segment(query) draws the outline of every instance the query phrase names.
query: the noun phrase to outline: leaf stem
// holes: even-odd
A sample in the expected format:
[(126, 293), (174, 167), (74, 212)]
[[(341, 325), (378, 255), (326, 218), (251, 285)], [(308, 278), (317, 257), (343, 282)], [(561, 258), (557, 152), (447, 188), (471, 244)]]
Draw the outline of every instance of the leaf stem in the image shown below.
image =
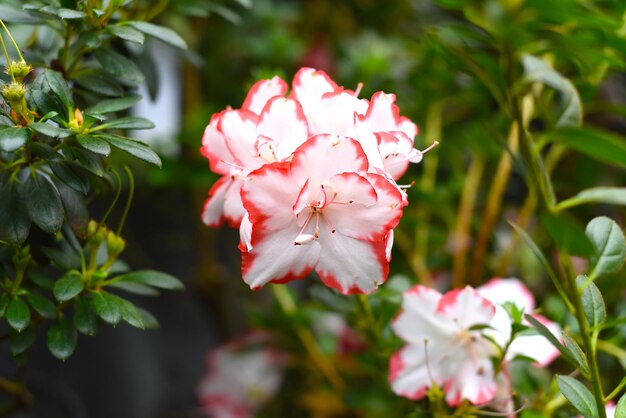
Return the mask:
[(134, 177), (129, 167), (125, 165), (124, 168), (127, 174), (129, 181), (129, 193), (121, 220), (116, 232), (116, 235), (120, 236), (122, 230), (126, 220), (134, 195), (135, 184), (134, 181)]

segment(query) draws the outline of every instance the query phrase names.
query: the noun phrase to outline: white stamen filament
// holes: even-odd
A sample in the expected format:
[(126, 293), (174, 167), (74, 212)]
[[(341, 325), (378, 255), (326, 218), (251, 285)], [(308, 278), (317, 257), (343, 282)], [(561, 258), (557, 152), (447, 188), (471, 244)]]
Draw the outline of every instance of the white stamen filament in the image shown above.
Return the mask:
[(355, 91), (354, 92), (354, 97), (358, 97), (363, 87), (363, 83), (361, 82), (359, 82)]

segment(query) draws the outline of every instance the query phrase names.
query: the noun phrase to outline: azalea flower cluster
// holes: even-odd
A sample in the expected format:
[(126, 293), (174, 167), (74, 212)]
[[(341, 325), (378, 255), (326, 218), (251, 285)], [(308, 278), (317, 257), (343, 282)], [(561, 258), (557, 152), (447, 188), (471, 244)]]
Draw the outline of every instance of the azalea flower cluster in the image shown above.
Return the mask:
[(278, 77), (257, 82), (251, 89), (240, 109), (226, 109), (212, 117), (203, 137), (201, 153), (208, 158), (211, 169), (222, 176), (210, 191), (201, 216), (208, 226), (218, 226), (224, 223), (240, 229), (243, 279), (254, 290), (269, 282), (280, 283), (302, 278), (315, 270), (325, 284), (345, 294), (373, 292), (387, 277), (394, 230), (408, 201), (406, 194), (396, 182), (407, 169), (410, 162), (420, 162), (423, 153), (412, 147), (418, 127), (399, 112), (394, 95), (377, 92), (369, 100), (358, 98), (358, 93), (339, 86), (323, 72), (303, 67), (294, 77), (291, 92), (287, 95), (288, 85)]
[[(507, 364), (518, 355), (533, 359), (536, 365), (546, 366), (560, 354), (545, 337), (535, 334), (512, 334), (511, 319), (504, 306), (509, 302), (522, 312), (531, 313), (535, 308), (534, 296), (518, 279), (493, 279), (476, 290), (468, 286), (463, 289), (454, 289), (442, 295), (438, 291), (418, 285), (404, 293), (401, 313), (397, 316), (392, 324), (394, 332), (408, 344), (391, 357), (389, 379), (394, 392), (409, 399), (422, 399), (426, 394), (427, 390), (435, 386), (443, 388), (447, 403), (451, 406), (459, 406), (465, 399), (476, 405), (487, 404), (508, 414), (512, 414), (514, 410)], [(557, 324), (539, 315), (532, 314), (554, 334), (558, 336), (561, 330)]]

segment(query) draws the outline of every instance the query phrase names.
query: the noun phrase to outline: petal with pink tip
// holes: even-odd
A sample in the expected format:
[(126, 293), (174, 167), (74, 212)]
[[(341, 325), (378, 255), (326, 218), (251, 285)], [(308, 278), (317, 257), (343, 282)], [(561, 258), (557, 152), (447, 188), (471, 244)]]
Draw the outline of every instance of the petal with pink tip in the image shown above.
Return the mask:
[(256, 114), (260, 114), (268, 101), (275, 96), (284, 96), (288, 89), (287, 83), (277, 76), (276, 76), (271, 79), (257, 81), (249, 91), (247, 96), (242, 106), (242, 109), (248, 110)]
[(254, 290), (259, 288), (270, 282), (279, 283), (285, 283), (289, 281), (300, 279), (312, 272), (320, 256), (320, 246), (316, 241), (306, 245), (296, 245), (294, 242), (300, 232), (300, 227), (293, 222), (288, 225), (285, 225), (283, 229), (270, 231), (260, 228), (253, 224), (251, 241), (253, 246), (252, 250), (248, 252), (242, 252), (242, 272), (244, 281)]
[[(368, 240), (379, 240), (384, 238), (388, 231), (396, 227), (402, 215), (403, 202), (401, 193), (385, 178), (377, 174), (367, 173), (365, 178), (354, 173), (345, 173), (332, 177), (330, 182), (332, 189), (338, 194), (335, 200), (344, 204), (331, 204), (324, 210), (324, 214), (339, 232), (352, 238)], [(370, 200), (364, 199), (370, 195)]]
[(489, 324), (495, 314), (495, 306), (486, 299), (480, 296), (473, 288), (467, 286), (463, 289), (455, 289), (446, 293), (440, 301), (437, 310), (453, 320), (460, 328), (467, 329), (475, 325), (484, 324)]
[(245, 212), (241, 200), (239, 192), (242, 182), (238, 180), (233, 180), (231, 176), (227, 175), (220, 178), (212, 187), (209, 192), (209, 197), (205, 202), (202, 214), (202, 220), (208, 226), (213, 227), (217, 227), (221, 225), (226, 221), (231, 227), (238, 227)]
[(513, 278), (503, 279), (499, 278), (495, 278), (476, 289), (480, 295), (495, 304), (503, 304), (507, 302), (513, 303), (520, 309), (526, 312), (532, 312), (535, 308), (535, 300), (533, 295), (530, 291), (519, 279)]
[(258, 122), (258, 116), (250, 111), (242, 110), (231, 110), (223, 112), (218, 127), (224, 136), (226, 145), (231, 153), (236, 159), (235, 163), (240, 164), (243, 168), (252, 169), (259, 167), (264, 162), (258, 156), (258, 152), (256, 148), (256, 142), (258, 138), (256, 131), (256, 126)]
[(358, 240), (344, 235), (339, 232), (332, 233), (330, 226), (320, 217), (320, 232), (318, 241), (321, 248), (319, 261), (315, 269), (324, 283), (328, 286), (337, 289), (341, 294), (371, 293), (381, 284), (385, 281), (388, 275), (389, 267), (386, 259), (385, 248), (385, 243), (382, 239), (374, 242)]
[(422, 345), (427, 341), (429, 345), (442, 346), (448, 341), (457, 333), (457, 329), (449, 318), (436, 312), (436, 309), (442, 297), (438, 291), (418, 284), (403, 294), (402, 310), (392, 322), (392, 328), (397, 335), (404, 340), (413, 344)]
[(413, 141), (408, 138), (403, 132), (380, 132), (376, 134), (378, 141), (384, 169), (396, 180), (400, 178), (406, 171), (409, 165), (410, 159), (413, 154)]
[(357, 98), (352, 94), (340, 88), (335, 91), (324, 94), (321, 99), (321, 105), (322, 109), (314, 115), (309, 115), (309, 119), (312, 125), (311, 128), (312, 133), (317, 134), (326, 133), (354, 137), (355, 135), (355, 114), (363, 115), (367, 110), (368, 104), (367, 100)]
[(368, 108), (365, 117), (372, 132), (376, 132), (397, 131), (403, 122), (400, 116), (398, 107), (394, 103), (397, 97), (393, 94), (387, 94), (383, 92), (376, 92), (372, 97)]
[(228, 161), (232, 162), (236, 161), (226, 144), (224, 136), (218, 129), (219, 121), (222, 113), (213, 115), (209, 124), (205, 129), (202, 139), (202, 146), (200, 150), (203, 156), (205, 156), (209, 161), (211, 170), (218, 174), (228, 174), (231, 170), (232, 166), (224, 163), (224, 161)]
[(263, 228), (271, 230), (280, 229), (296, 220), (292, 207), (296, 200), (302, 186), (293, 179), (290, 172), (289, 163), (271, 163), (264, 166), (250, 173), (241, 189), (241, 198), (244, 206), (249, 215), (250, 222), (254, 225), (263, 223)]
[(368, 171), (368, 159), (359, 143), (353, 139), (341, 136), (324, 134), (311, 137), (295, 151), (291, 166), (293, 178), (303, 179), (302, 184), (307, 179), (311, 179), (313, 184), (324, 184), (337, 173)]
[(257, 126), (257, 134), (270, 138), (274, 141), (276, 157), (277, 161), (282, 161), (289, 157), (295, 150), (299, 146), (308, 138), (308, 125), (302, 109), (299, 103), (295, 100), (282, 97), (273, 97), (264, 108)]
[(432, 386), (432, 377), (427, 366), (425, 353), (426, 347), (424, 344), (418, 345), (411, 344), (406, 346), (392, 356), (390, 360), (390, 370), (389, 379), (393, 392), (405, 398), (416, 400), (423, 398), (425, 396), (426, 390)]

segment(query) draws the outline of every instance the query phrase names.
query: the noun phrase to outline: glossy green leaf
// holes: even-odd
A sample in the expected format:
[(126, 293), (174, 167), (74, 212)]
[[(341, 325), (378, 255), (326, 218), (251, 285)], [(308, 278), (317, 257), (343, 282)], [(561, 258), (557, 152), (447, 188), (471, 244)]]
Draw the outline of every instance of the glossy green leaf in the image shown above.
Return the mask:
[(26, 199), (26, 209), (32, 221), (44, 231), (52, 234), (57, 232), (60, 228), (63, 222), (64, 214), (62, 203), (57, 190), (47, 178), (42, 175), (31, 175), (28, 179), (25, 185)]
[(60, 162), (49, 162), (49, 166), (56, 177), (65, 184), (76, 191), (85, 195), (88, 193), (90, 186), (89, 179), (84, 174), (78, 164), (70, 161), (62, 161)]
[(59, 183), (57, 186), (67, 217), (67, 221), (73, 232), (79, 237), (84, 238), (89, 216), (87, 208), (87, 203), (84, 196), (72, 189)]
[(566, 145), (569, 147), (600, 161), (626, 168), (626, 141), (624, 138), (608, 132), (595, 129), (562, 129), (555, 132), (552, 136), (552, 140)]
[(10, 4), (0, 4), (0, 16), (2, 16), (3, 21), (8, 22), (19, 24), (25, 24), (29, 25), (36, 24), (40, 24), (44, 22), (42, 19), (16, 7)]
[(593, 279), (600, 275), (616, 273), (620, 270), (626, 259), (626, 240), (620, 226), (608, 217), (601, 216), (595, 218), (589, 222), (586, 228), (586, 234), (594, 246), (594, 252), (590, 260), (590, 267), (592, 270), (590, 277)]
[(86, 335), (92, 336), (97, 333), (99, 324), (97, 315), (94, 307), (88, 299), (81, 297), (77, 297), (74, 302), (74, 314), (73, 319), (74, 325), (79, 332)]
[(3, 317), (6, 313), (7, 307), (11, 300), (9, 294), (3, 292), (0, 296), (0, 317)]
[(558, 248), (563, 251), (569, 254), (583, 256), (590, 256), (594, 250), (593, 246), (586, 235), (584, 229), (572, 218), (565, 214), (556, 214), (545, 212), (540, 217), (542, 224), (546, 229)]
[(43, 317), (49, 319), (56, 319), (56, 308), (53, 302), (44, 296), (37, 293), (27, 293), (27, 299), (32, 308)]
[(124, 78), (137, 83), (141, 83), (146, 79), (135, 63), (124, 56), (110, 49), (104, 48), (99, 48), (93, 52), (96, 58), (104, 70), (112, 75)]
[(569, 353), (572, 359), (576, 361), (578, 367), (584, 376), (590, 376), (590, 372), (587, 360), (585, 354), (580, 347), (570, 336), (564, 332), (560, 335), (562, 336), (563, 344)]
[(63, 77), (60, 72), (48, 69), (43, 70), (43, 76), (47, 83), (50, 89), (60, 100), (63, 105), (69, 110), (73, 109), (73, 101), (72, 94), (67, 83)]
[(144, 326), (145, 329), (157, 329), (159, 328), (159, 324), (157, 318), (149, 312), (140, 307), (136, 307), (136, 309), (141, 316), (142, 318), (142, 322)]
[(25, 329), (30, 323), (31, 317), (30, 310), (26, 303), (22, 299), (18, 298), (10, 301), (7, 308), (6, 315), (7, 321), (11, 327), (17, 331), (21, 331)]
[(129, 26), (109, 25), (106, 30), (115, 36), (130, 42), (141, 44), (145, 43), (144, 42), (145, 38), (143, 33)]
[(123, 301), (122, 319), (130, 325), (137, 328), (141, 329), (145, 329), (144, 318), (139, 312), (134, 304), (129, 301), (119, 298)]
[(44, 289), (52, 291), (55, 283), (53, 279), (43, 271), (38, 269), (28, 269), (28, 278), (34, 283), (38, 286)]
[(148, 296), (156, 296), (160, 294), (155, 288), (140, 283), (132, 282), (118, 281), (120, 282), (115, 282), (109, 285), (110, 287), (122, 290), (126, 292), (136, 294)]
[(92, 301), (97, 315), (106, 322), (115, 325), (119, 323), (122, 318), (122, 316), (124, 309), (124, 303), (123, 299), (104, 291), (99, 291), (92, 294), (93, 298)]
[(72, 147), (71, 152), (76, 159), (81, 165), (85, 169), (89, 171), (99, 177), (103, 177), (105, 173), (104, 164), (102, 158), (100, 155), (84, 149), (76, 147)]
[(90, 74), (79, 77), (75, 80), (77, 84), (85, 89), (105, 96), (114, 97), (122, 96), (124, 93), (124, 88), (112, 77), (107, 75), (95, 73), (96, 74)]
[(81, 19), (87, 17), (87, 14), (84, 12), (76, 10), (63, 8), (60, 8), (56, 13), (60, 18), (65, 19)]
[(133, 282), (168, 290), (184, 290), (184, 286), (180, 280), (169, 274), (152, 270), (139, 270), (117, 277), (115, 281), (122, 282)]
[(49, 123), (34, 122), (30, 122), (27, 127), (29, 127), (38, 133), (51, 137), (56, 138), (65, 138), (73, 134), (72, 130), (60, 128)]
[(151, 129), (155, 127), (154, 123), (146, 118), (140, 117), (129, 116), (110, 121), (91, 129), (92, 133), (94, 131), (106, 129)]
[(56, 321), (48, 328), (48, 337), (47, 342), (49, 350), (55, 357), (63, 361), (70, 357), (73, 353), (76, 347), (77, 341), (77, 333), (69, 319), (65, 318)]
[(594, 203), (621, 205), (626, 205), (626, 188), (616, 187), (598, 187), (584, 190), (580, 192), (576, 195), (559, 203), (556, 207), (558, 211), (583, 204)]
[(31, 324), (21, 332), (14, 330), (9, 330), (9, 348), (13, 356), (16, 356), (24, 352), (33, 345), (36, 339), (36, 329), (34, 324)]
[(99, 134), (95, 136), (106, 141), (111, 145), (128, 153), (136, 157), (159, 167), (161, 167), (161, 161), (157, 154), (147, 145), (141, 142), (128, 138), (116, 135), (104, 134)]
[(558, 118), (556, 125), (557, 127), (572, 126), (580, 126), (582, 119), (582, 105), (580, 97), (577, 90), (572, 82), (560, 74), (545, 61), (537, 57), (530, 55), (523, 55), (522, 60), (524, 68), (526, 80), (532, 82), (540, 82), (547, 85), (556, 90), (562, 95), (562, 111)]
[(592, 394), (581, 382), (569, 376), (557, 375), (557, 383), (561, 391), (567, 400), (586, 418), (596, 418), (598, 417), (596, 404)]
[(187, 49), (187, 43), (174, 31), (165, 27), (142, 21), (129, 21), (125, 23), (144, 33), (152, 36), (179, 49)]
[(55, 297), (58, 301), (63, 302), (71, 299), (75, 297), (83, 291), (84, 287), (84, 282), (78, 273), (69, 273), (57, 281), (54, 286), (53, 292)]
[(19, 245), (25, 241), (28, 236), (30, 229), (31, 221), (26, 210), (24, 189), (21, 183), (6, 182), (0, 189), (0, 240), (8, 242), (15, 245)]
[(615, 418), (626, 418), (626, 393), (621, 396), (616, 406), (615, 414)]
[(26, 144), (30, 137), (30, 133), (28, 129), (21, 127), (14, 127), (0, 126), (0, 151), (8, 152), (12, 152), (22, 147)]
[(601, 293), (593, 281), (588, 279), (587, 276), (581, 275), (576, 278), (577, 285), (582, 294), (582, 299), (583, 307), (587, 320), (592, 327), (596, 327), (602, 325), (606, 319), (606, 307)]
[(525, 314), (524, 317), (533, 327), (538, 333), (546, 338), (553, 346), (559, 350), (565, 360), (569, 362), (576, 367), (578, 367), (577, 361), (573, 358), (569, 352), (554, 335), (549, 329), (534, 317), (529, 314)]
[(142, 98), (142, 96), (133, 94), (116, 99), (109, 99), (103, 100), (88, 109), (84, 112), (91, 113), (101, 113), (103, 114), (121, 111), (130, 108), (139, 102)]
[(32, 154), (43, 159), (47, 161), (59, 161), (63, 159), (63, 156), (53, 149), (53, 148), (46, 144), (41, 142), (32, 142), (29, 144), (29, 148)]
[(76, 136), (77, 142), (84, 148), (97, 154), (106, 156), (110, 154), (111, 150), (110, 145), (105, 141), (91, 135), (85, 135), (81, 134)]

